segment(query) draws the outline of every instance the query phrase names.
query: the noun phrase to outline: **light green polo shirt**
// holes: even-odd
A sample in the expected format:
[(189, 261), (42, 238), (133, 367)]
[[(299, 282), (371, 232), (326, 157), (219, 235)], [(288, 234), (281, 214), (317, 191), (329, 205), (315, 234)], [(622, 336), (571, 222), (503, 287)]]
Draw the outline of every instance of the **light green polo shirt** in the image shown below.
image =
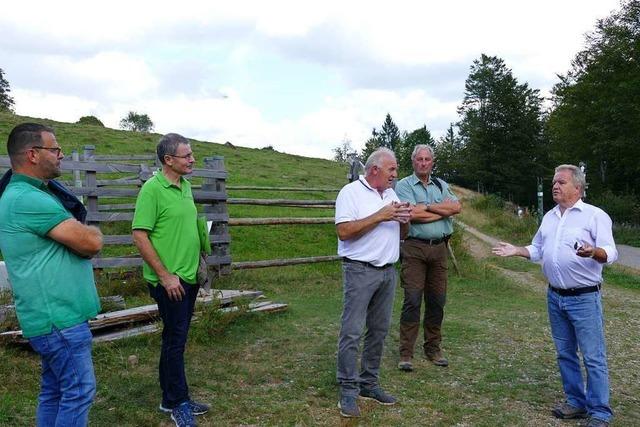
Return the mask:
[(78, 256), (67, 247), (48, 237), (47, 233), (60, 223), (73, 217), (42, 181), (22, 174), (14, 174), (0, 199), (0, 249), (4, 257), (15, 301), (16, 312), (24, 337), (29, 338), (50, 333), (53, 326), (61, 329), (74, 326), (96, 316), (101, 308), (95, 285), (91, 260)]
[[(189, 284), (195, 284), (199, 260), (199, 253), (200, 245), (197, 224), (197, 211), (193, 198), (190, 182), (181, 176), (180, 188), (170, 183), (160, 170), (144, 184), (138, 195), (132, 225), (132, 229), (146, 230), (152, 245), (166, 269), (171, 273), (176, 275)], [(143, 266), (144, 279), (156, 286), (159, 281), (158, 276), (152, 268), (145, 262)]]
[[(395, 191), (399, 199), (404, 202), (430, 204), (441, 202), (446, 199), (451, 199), (457, 201), (458, 199), (451, 191), (447, 183), (441, 180), (439, 181), (442, 185), (442, 192), (431, 179), (426, 187), (415, 174), (415, 173), (402, 179), (396, 184)], [(410, 227), (409, 236), (424, 239), (438, 239), (453, 233), (453, 221), (450, 217), (430, 223), (411, 223)]]

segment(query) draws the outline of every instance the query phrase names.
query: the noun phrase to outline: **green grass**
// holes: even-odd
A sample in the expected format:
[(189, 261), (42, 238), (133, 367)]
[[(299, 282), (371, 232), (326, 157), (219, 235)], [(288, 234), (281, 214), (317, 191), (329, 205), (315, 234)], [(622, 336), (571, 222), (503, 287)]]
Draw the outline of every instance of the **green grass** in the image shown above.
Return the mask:
[[(465, 253), (459, 229), (452, 241), (463, 276), (451, 269), (444, 329), (444, 348), (451, 364), (448, 369), (438, 368), (418, 357), (415, 362), (416, 371), (409, 374), (398, 371), (398, 324), (402, 301), (402, 290), (397, 290), (392, 323), (386, 345), (381, 374), (382, 386), (399, 398), (401, 404), (389, 408), (364, 403), (362, 420), (343, 423), (336, 408), (338, 389), (335, 378), (335, 358), (342, 306), (341, 268), (338, 262), (290, 267), (237, 271), (215, 282), (216, 289), (261, 289), (270, 300), (289, 303), (288, 312), (268, 315), (238, 313), (223, 317), (209, 309), (196, 317), (187, 346), (186, 365), (192, 397), (214, 404), (211, 413), (198, 419), (202, 426), (272, 425), (297, 426), (338, 425), (407, 426), (423, 425), (444, 426), (529, 426), (558, 425), (549, 414), (549, 408), (563, 397), (549, 333), (544, 292), (538, 266), (521, 260), (492, 258), (478, 262)], [(158, 333), (94, 346), (94, 359), (99, 391), (89, 419), (92, 426), (169, 426), (169, 418), (156, 410), (161, 396), (156, 374), (161, 337)], [(637, 337), (640, 285), (634, 272), (615, 267), (605, 270), (608, 292), (605, 299), (613, 404), (618, 427), (640, 425), (640, 381), (637, 368), (637, 355), (640, 350)], [(339, 187), (345, 182), (345, 168), (330, 161), (290, 156), (265, 150), (231, 149), (221, 145), (194, 141), (195, 155), (224, 155), (231, 185)], [(336, 230), (330, 225), (231, 227), (233, 261), (240, 261), (335, 254)], [(16, 346), (0, 346), (0, 425), (33, 425), (36, 399), (39, 387), (39, 359), (32, 352)], [(95, 143), (100, 154), (151, 153), (158, 137), (100, 128), (54, 123), (62, 147)], [(530, 219), (503, 218), (488, 204), (465, 203), (461, 220), (488, 233), (519, 244), (527, 243), (535, 231)], [(138, 272), (125, 273), (114, 270), (99, 272), (99, 291), (104, 294), (121, 293), (134, 305), (151, 303)], [(332, 209), (229, 206), (230, 217), (303, 216), (332, 216)], [(230, 197), (331, 199), (336, 193), (287, 193), (232, 190)], [(515, 283), (499, 274), (495, 266), (532, 277), (532, 283)], [(23, 118), (0, 114), (0, 140)], [(127, 223), (110, 225), (114, 231), (127, 232)], [(130, 355), (138, 356), (139, 364), (132, 368), (127, 361)]]

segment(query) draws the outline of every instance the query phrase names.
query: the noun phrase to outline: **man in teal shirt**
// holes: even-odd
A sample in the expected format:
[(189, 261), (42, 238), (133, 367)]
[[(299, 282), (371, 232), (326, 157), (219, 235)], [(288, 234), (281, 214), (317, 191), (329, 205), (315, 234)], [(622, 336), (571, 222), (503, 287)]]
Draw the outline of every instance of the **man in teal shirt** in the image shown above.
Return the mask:
[(161, 411), (169, 413), (177, 426), (196, 426), (193, 416), (206, 413), (209, 409), (207, 405), (191, 400), (184, 370), (184, 351), (191, 319), (199, 287), (196, 281), (200, 247), (197, 223), (197, 213), (189, 181), (183, 177), (192, 172), (195, 160), (188, 140), (180, 135), (171, 133), (162, 137), (157, 146), (157, 154), (163, 168), (144, 184), (138, 196), (132, 225), (134, 242), (138, 248), (144, 261), (143, 274), (148, 283), (150, 294), (157, 303), (160, 315), (163, 321), (162, 343), (159, 367), (159, 376), (162, 392)]
[(15, 302), (16, 312), (24, 336), (42, 359), (42, 378), (36, 420), (37, 426), (86, 426), (96, 387), (91, 355), (92, 339), (87, 320), (96, 316), (100, 309), (90, 258), (98, 253), (102, 246), (102, 235), (99, 229), (85, 225), (77, 221), (50, 189), (50, 181), (60, 175), (60, 163), (64, 156), (51, 128), (39, 124), (25, 123), (15, 127), (9, 135), (7, 149), (14, 174), (0, 198), (0, 249), (4, 257)]
[(398, 368), (404, 371), (413, 371), (412, 361), (415, 343), (420, 329), (420, 313), (422, 300), (426, 301), (423, 324), (424, 332), (424, 355), (437, 366), (448, 366), (448, 361), (443, 355), (441, 347), (442, 335), (441, 331), (446, 297), (448, 263), (447, 258), (447, 242), (453, 231), (452, 216), (461, 212), (461, 204), (444, 181), (432, 176), (434, 160), (433, 150), (430, 146), (420, 144), (415, 146), (412, 155), (413, 174), (399, 181), (395, 189), (399, 199), (412, 205), (409, 235), (401, 245), (401, 257), (402, 261), (401, 282), (405, 294), (400, 322), (400, 360)]

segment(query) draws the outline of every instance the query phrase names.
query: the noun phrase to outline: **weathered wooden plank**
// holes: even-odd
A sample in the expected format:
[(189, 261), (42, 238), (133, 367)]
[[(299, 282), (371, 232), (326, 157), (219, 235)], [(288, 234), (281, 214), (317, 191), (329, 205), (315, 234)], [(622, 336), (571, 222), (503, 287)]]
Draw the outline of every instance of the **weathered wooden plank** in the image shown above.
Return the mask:
[[(134, 198), (138, 196), (139, 188), (119, 188), (97, 187), (95, 185), (90, 187), (69, 187), (69, 190), (77, 196), (100, 197), (130, 197)], [(226, 196), (225, 192), (219, 191), (213, 191), (193, 190), (194, 201), (198, 202), (221, 201), (226, 201)]]
[[(126, 221), (131, 221), (133, 218), (134, 212), (87, 212), (87, 221), (103, 222)], [(210, 213), (202, 213), (201, 215), (206, 217), (208, 220), (216, 222), (228, 222), (229, 219), (228, 214)]]
[(149, 160), (154, 161), (158, 158), (156, 154), (144, 154), (140, 155), (94, 155), (94, 161), (116, 161), (121, 160), (125, 161), (130, 160)]
[(109, 342), (117, 340), (131, 337), (145, 334), (149, 334), (160, 330), (160, 323), (151, 323), (153, 324), (145, 325), (133, 328), (128, 328), (123, 330), (107, 333), (100, 334), (93, 337), (93, 343)]
[[(103, 235), (103, 241), (105, 245), (124, 245), (133, 244), (132, 234), (127, 234), (125, 235)], [(220, 236), (216, 235), (211, 235), (210, 240), (212, 244), (217, 243), (230, 243), (231, 239), (228, 233)]]
[(279, 259), (259, 261), (235, 262), (231, 264), (232, 268), (236, 270), (260, 268), (280, 266), (286, 266), (302, 264), (337, 261), (341, 259), (341, 257), (336, 255), (330, 256), (321, 256), (301, 258), (283, 259)]

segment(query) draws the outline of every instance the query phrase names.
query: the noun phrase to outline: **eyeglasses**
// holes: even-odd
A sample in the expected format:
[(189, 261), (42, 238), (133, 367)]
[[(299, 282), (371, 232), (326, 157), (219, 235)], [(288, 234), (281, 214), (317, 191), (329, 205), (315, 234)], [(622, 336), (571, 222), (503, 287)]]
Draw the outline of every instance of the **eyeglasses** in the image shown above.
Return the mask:
[(62, 151), (62, 148), (60, 147), (51, 147), (37, 146), (33, 146), (32, 149), (44, 149), (49, 151), (53, 153), (57, 156), (59, 156)]
[(193, 158), (193, 154), (192, 152), (185, 155), (168, 155), (171, 157), (186, 159)]

